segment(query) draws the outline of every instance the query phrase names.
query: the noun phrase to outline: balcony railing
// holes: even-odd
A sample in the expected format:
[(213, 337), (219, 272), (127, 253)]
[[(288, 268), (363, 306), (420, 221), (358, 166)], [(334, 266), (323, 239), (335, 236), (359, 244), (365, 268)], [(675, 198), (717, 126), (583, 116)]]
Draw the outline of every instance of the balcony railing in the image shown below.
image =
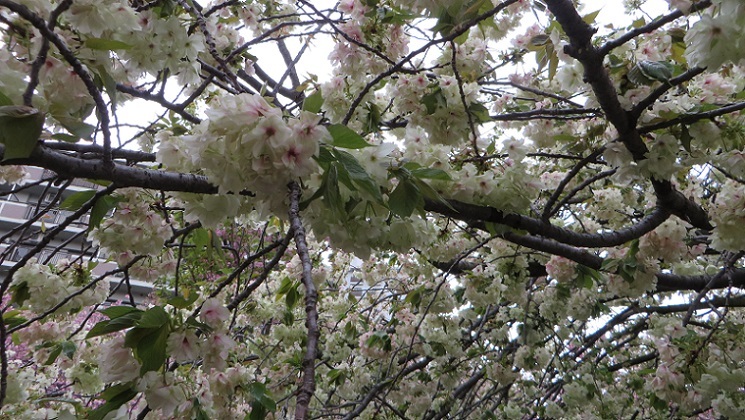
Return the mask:
[[(74, 212), (60, 209), (51, 209), (39, 219), (45, 223), (57, 225), (61, 223), (74, 214)], [(71, 226), (79, 228), (87, 228), (89, 220), (89, 215), (86, 214), (71, 223)], [(38, 215), (37, 210), (35, 205), (29, 205), (26, 214), (26, 220), (30, 219)]]
[[(55, 264), (61, 260), (66, 259), (72, 261), (76, 259), (81, 255), (79, 253), (63, 250), (55, 251), (54, 249), (46, 248), (36, 254), (35, 257), (39, 263), (48, 264)], [(22, 245), (15, 248), (8, 258), (8, 261), (13, 262), (19, 261), (29, 253), (34, 248), (31, 246)]]

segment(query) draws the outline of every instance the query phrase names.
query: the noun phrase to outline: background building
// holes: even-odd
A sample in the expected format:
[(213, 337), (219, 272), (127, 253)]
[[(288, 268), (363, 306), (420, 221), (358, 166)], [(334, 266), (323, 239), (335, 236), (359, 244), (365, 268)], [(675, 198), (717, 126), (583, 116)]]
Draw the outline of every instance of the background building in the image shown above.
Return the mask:
[[(38, 247), (43, 237), (74, 214), (58, 207), (65, 198), (77, 192), (100, 188), (98, 185), (82, 180), (60, 183), (57, 176), (54, 172), (33, 167), (26, 167), (29, 177), (23, 185), (0, 185), (0, 278), (5, 279), (11, 267), (29, 253)], [(92, 271), (92, 276), (98, 276), (117, 267), (115, 263), (109, 262), (88, 239), (88, 214), (73, 221), (57, 234), (35, 257), (42, 264), (54, 264), (64, 259), (85, 264), (92, 262), (96, 264)], [(129, 283), (136, 302), (142, 301), (152, 290), (152, 285), (147, 282), (130, 279)], [(112, 292), (109, 301), (127, 300), (126, 289), (121, 283), (123, 279), (110, 275), (109, 282)]]

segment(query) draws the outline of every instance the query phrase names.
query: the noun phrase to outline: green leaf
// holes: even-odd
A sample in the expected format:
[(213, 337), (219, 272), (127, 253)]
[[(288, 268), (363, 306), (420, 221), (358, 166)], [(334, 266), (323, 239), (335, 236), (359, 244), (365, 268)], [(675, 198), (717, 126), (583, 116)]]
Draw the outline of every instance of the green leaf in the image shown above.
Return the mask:
[(98, 70), (98, 74), (101, 79), (103, 83), (104, 90), (111, 100), (112, 108), (116, 108), (117, 100), (117, 93), (116, 82), (113, 78), (107, 71), (105, 67), (100, 65), (95, 68)]
[(338, 182), (347, 187), (351, 191), (358, 191), (357, 187), (353, 183), (349, 173), (344, 167), (337, 162), (335, 162), (334, 165), (336, 167), (338, 176)]
[(527, 46), (528, 50), (535, 51), (544, 49), (547, 44), (551, 43), (550, 36), (545, 34), (540, 34), (531, 38)]
[(632, 83), (636, 85), (651, 85), (654, 81), (646, 76), (641, 70), (637, 64), (628, 71), (627, 76)]
[(4, 324), (9, 328), (13, 328), (26, 322), (27, 319), (19, 315), (21, 311), (15, 310), (10, 310), (5, 312), (2, 316)]
[(391, 337), (384, 331), (376, 331), (369, 337), (366, 344), (370, 347), (377, 347), (382, 349), (385, 351), (390, 351), (392, 348), (391, 341)]
[(370, 195), (373, 199), (379, 203), (383, 202), (379, 187), (353, 155), (343, 150), (334, 149), (332, 152), (333, 155), (346, 171), (351, 179), (357, 186)]
[(135, 312), (106, 321), (102, 321), (98, 323), (90, 330), (86, 336), (86, 338), (90, 338), (107, 334), (129, 328), (133, 327), (141, 315), (141, 311), (139, 312)]
[(57, 121), (72, 135), (79, 139), (92, 140), (95, 127), (72, 117), (61, 115), (51, 115)]
[(691, 144), (692, 136), (691, 136), (687, 126), (685, 124), (681, 124), (681, 131), (680, 140), (681, 144), (685, 150), (689, 153), (691, 153)]
[(67, 358), (72, 359), (74, 355), (76, 348), (75, 343), (68, 341), (64, 341), (54, 345), (53, 349), (50, 353), (47, 359), (44, 363), (44, 365), (51, 365), (57, 359), (60, 354), (64, 354)]
[(169, 323), (170, 318), (164, 309), (160, 306), (156, 306), (144, 312), (135, 326), (139, 328), (158, 328)]
[(419, 189), (415, 184), (408, 180), (401, 180), (397, 186), (389, 195), (388, 206), (392, 213), (400, 217), (405, 218), (410, 216), (416, 208), (422, 208), (424, 203), (422, 195)]
[(441, 88), (437, 87), (432, 92), (427, 94), (422, 97), (421, 102), (426, 107), (427, 115), (431, 115), (436, 112), (438, 108), (446, 106), (447, 102), (445, 97), (442, 92)]
[(287, 309), (283, 311), (282, 322), (285, 325), (290, 326), (294, 325), (295, 321), (295, 317), (291, 309)]
[(271, 396), (265, 384), (258, 382), (252, 382), (249, 386), (249, 393), (254, 401), (257, 402), (267, 410), (271, 412), (276, 410), (276, 403)]
[(186, 297), (181, 295), (175, 296), (168, 299), (166, 303), (178, 309), (185, 309), (191, 307), (194, 302), (199, 298), (199, 293), (187, 293)]
[(18, 106), (14, 105), (8, 105), (6, 106), (0, 106), (0, 117), (8, 117), (16, 119), (28, 117), (40, 114), (39, 110), (35, 108), (27, 106), (21, 105)]
[(81, 139), (77, 136), (74, 136), (69, 134), (61, 133), (56, 133), (51, 136), (52, 140), (53, 139), (62, 141), (70, 143), (76, 143)]
[(475, 118), (477, 122), (482, 123), (491, 122), (491, 117), (487, 108), (483, 104), (476, 102), (470, 104), (468, 108), (468, 112)]
[(644, 76), (649, 79), (664, 82), (668, 82), (672, 77), (672, 72), (673, 68), (670, 63), (662, 61), (655, 61), (643, 60), (638, 62), (636, 66)]
[(295, 287), (291, 288), (287, 293), (285, 297), (285, 302), (288, 308), (294, 308), (297, 303), (300, 299), (300, 294), (298, 290), (298, 288), (299, 284), (295, 284)]
[(249, 385), (249, 393), (251, 396), (251, 413), (246, 417), (250, 420), (261, 420), (265, 419), (268, 413), (276, 410), (276, 404), (273, 399), (269, 396), (265, 385), (258, 382), (254, 382)]
[(212, 329), (208, 325), (203, 323), (199, 321), (195, 318), (191, 316), (186, 319), (185, 324), (186, 325), (199, 329), (203, 331), (211, 331)]
[(632, 260), (636, 263), (636, 255), (639, 251), (639, 243), (640, 243), (639, 239), (635, 239), (631, 241), (630, 242), (629, 250), (625, 258), (627, 260)]
[(6, 106), (13, 105), (13, 104), (12, 100), (1, 91), (0, 92), (0, 106)]
[(510, 226), (499, 224), (492, 222), (485, 222), (485, 226), (490, 234), (494, 236), (500, 235), (509, 232), (513, 230)]
[(411, 174), (415, 177), (421, 179), (430, 179), (447, 181), (451, 181), (452, 179), (448, 173), (440, 169), (434, 168), (419, 168), (411, 170)]
[(194, 230), (190, 235), (192, 239), (194, 246), (195, 244), (196, 249), (201, 250), (209, 246), (211, 242), (210, 238), (210, 234), (208, 229), (201, 227)]
[(325, 174), (326, 180), (326, 186), (323, 197), (323, 201), (326, 205), (339, 220), (345, 220), (344, 203), (343, 205), (338, 183), (338, 170), (336, 165), (332, 165)]
[(345, 125), (339, 124), (335, 124), (328, 127), (328, 130), (332, 137), (333, 143), (334, 146), (343, 148), (356, 149), (373, 146), (365, 141), (363, 137), (359, 134)]
[(364, 132), (366, 133), (377, 132), (379, 125), (381, 121), (381, 112), (379, 107), (375, 104), (369, 101), (365, 107), (368, 112), (365, 125)]
[(396, 7), (386, 7), (384, 8), (379, 8), (378, 10), (382, 10), (384, 14), (381, 19), (381, 22), (385, 24), (390, 24), (401, 25), (406, 23), (412, 19), (413, 19), (419, 16), (408, 11), (400, 9)]
[(99, 310), (99, 312), (105, 315), (110, 319), (118, 318), (131, 313), (140, 313), (144, 311), (131, 306), (113, 306), (103, 309)]
[(193, 406), (195, 413), (196, 411), (195, 415), (194, 420), (210, 420), (210, 418), (206, 411), (202, 408), (201, 404), (199, 399), (195, 397), (192, 401)]
[(99, 227), (104, 218), (112, 209), (116, 208), (117, 204), (121, 201), (121, 197), (117, 196), (108, 195), (100, 197), (94, 204), (91, 210), (89, 220), (89, 229)]
[(52, 364), (57, 358), (61, 352), (62, 350), (61, 346), (59, 344), (54, 346), (48, 357), (44, 363), (42, 364), (47, 366)]
[(10, 106), (0, 106), (0, 143), (5, 145), (3, 161), (19, 158), (26, 158), (30, 156), (37, 144), (43, 128), (44, 120), (44, 114), (32, 107), (8, 105)]
[[(424, 181), (419, 179), (414, 179), (415, 184), (419, 189), (424, 197), (434, 201), (436, 201), (454, 211), (455, 210), (450, 203), (446, 200), (434, 189), (428, 184)], [(422, 207), (423, 209), (423, 202)]]
[(284, 277), (277, 291), (277, 295), (276, 300), (280, 300), (283, 296), (287, 294), (293, 286), (294, 283), (291, 278), (287, 277)]
[(468, 40), (469, 36), (469, 32), (467, 31), (462, 33), (454, 39), (454, 42), (459, 45), (462, 45)]
[(320, 112), (324, 101), (320, 90), (316, 90), (315, 92), (310, 95), (306, 97), (303, 103), (302, 109), (309, 112), (316, 113)]
[(550, 54), (549, 62), (548, 73), (549, 80), (553, 80), (553, 79), (556, 74), (558, 68), (559, 60), (558, 54), (554, 51)]
[(166, 356), (167, 339), (170, 332), (169, 326), (167, 324), (155, 330), (150, 334), (143, 336), (139, 341), (136, 347), (136, 356), (141, 364), (140, 374), (150, 371), (157, 371), (165, 364)]
[(336, 160), (331, 152), (331, 148), (325, 145), (321, 145), (319, 151), (319, 155), (315, 159), (324, 170), (328, 169), (330, 163)]
[(346, 380), (346, 371), (339, 369), (331, 369), (327, 374), (327, 376), (330, 380), (331, 384), (338, 386), (342, 385)]
[(422, 288), (418, 288), (411, 291), (406, 295), (405, 302), (410, 303), (415, 307), (418, 307), (421, 302), (422, 298)]
[(12, 295), (11, 302), (16, 304), (22, 306), (25, 301), (31, 297), (29, 287), (26, 281), (11, 286)]
[(592, 25), (595, 21), (597, 17), (601, 10), (600, 9), (598, 10), (590, 13), (583, 16), (582, 19), (586, 24)]
[(108, 388), (101, 393), (101, 397), (107, 402), (89, 413), (87, 418), (90, 420), (103, 420), (107, 414), (118, 409), (121, 406), (136, 396), (139, 393), (133, 389), (133, 384), (118, 384)]
[(447, 8), (443, 8), (440, 12), (435, 26), (431, 28), (431, 31), (435, 33), (439, 33), (443, 36), (447, 36), (451, 32), (455, 25), (455, 20), (453, 16), (449, 14)]
[(132, 48), (133, 46), (124, 42), (120, 41), (100, 38), (89, 38), (85, 40), (84, 45), (89, 48), (96, 50), (105, 50), (109, 51), (120, 50), (127, 50)]
[(96, 190), (86, 190), (84, 191), (77, 192), (69, 196), (60, 204), (60, 208), (64, 210), (71, 211), (76, 211), (81, 208), (95, 196)]
[(62, 353), (67, 357), (71, 359), (72, 359), (76, 350), (76, 347), (74, 343), (70, 341), (63, 341), (60, 345), (62, 349)]

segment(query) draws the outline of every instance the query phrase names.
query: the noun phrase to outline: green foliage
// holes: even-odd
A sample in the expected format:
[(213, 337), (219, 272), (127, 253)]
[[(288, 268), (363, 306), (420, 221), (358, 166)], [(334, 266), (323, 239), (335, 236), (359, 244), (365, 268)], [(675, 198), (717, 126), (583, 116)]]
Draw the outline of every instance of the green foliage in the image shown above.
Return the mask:
[(398, 168), (391, 168), (390, 175), (398, 178), (398, 184), (394, 190), (389, 194), (388, 206), (392, 213), (400, 217), (409, 217), (416, 210), (423, 214), (424, 208), (425, 198), (438, 202), (448, 207), (452, 208), (448, 202), (434, 189), (423, 180), (428, 179), (446, 181), (450, 180), (450, 176), (445, 172), (435, 168), (424, 168), (415, 163), (408, 163), (403, 166)]
[(458, 29), (464, 24), (489, 10), (492, 6), (492, 2), (488, 0), (461, 0), (448, 3), (444, 6), (430, 12), (432, 15), (437, 17), (437, 23), (431, 30), (436, 33), (438, 33), (444, 37), (449, 35), (454, 31)]
[(171, 329), (170, 326), (170, 318), (163, 308), (158, 305), (144, 312), (135, 323), (133, 328), (129, 330), (125, 336), (125, 346), (132, 348), (136, 359), (140, 362), (141, 368), (140, 373), (141, 375), (149, 371), (157, 371), (164, 365), (166, 358), (166, 342)]
[(191, 292), (187, 291), (184, 295), (180, 295), (174, 296), (170, 298), (166, 301), (167, 304), (172, 306), (177, 309), (186, 309), (191, 308), (194, 303), (199, 298), (199, 294)]
[(626, 256), (620, 259), (606, 258), (601, 265), (600, 270), (605, 272), (616, 273), (622, 277), (626, 281), (630, 283), (634, 281), (637, 270), (642, 269), (636, 257), (639, 249), (639, 239), (632, 241)]
[(409, 177), (405, 178), (401, 177), (397, 186), (389, 195), (388, 206), (392, 213), (403, 218), (409, 217), (417, 209), (423, 209), (424, 203), (423, 196), (418, 187)]
[(366, 344), (368, 347), (377, 348), (387, 352), (392, 349), (392, 344), (390, 335), (384, 331), (376, 331), (367, 339)]
[(96, 128), (89, 124), (83, 122), (76, 118), (64, 115), (54, 114), (51, 116), (72, 135), (65, 135), (61, 133), (56, 133), (54, 138), (73, 143), (77, 142), (81, 139), (88, 140), (92, 140)]
[(143, 311), (139, 309), (127, 306), (117, 306), (98, 311), (111, 318), (108, 320), (101, 321), (93, 326), (86, 336), (86, 338), (90, 338), (103, 335), (133, 327), (138, 320), (142, 317)]
[(294, 281), (288, 277), (285, 277), (276, 293), (276, 300), (279, 301), (284, 297), (287, 308), (291, 311), (300, 300), (301, 295), (299, 291), (300, 281)]
[(11, 105), (0, 106), (0, 142), (5, 146), (4, 149), (3, 161), (30, 157), (37, 144), (43, 128), (44, 120), (44, 114), (32, 107)]
[(88, 413), (88, 420), (103, 420), (106, 416), (109, 413), (116, 410), (124, 404), (134, 398), (138, 393), (134, 388), (134, 384), (126, 384), (119, 384), (111, 386), (103, 391), (99, 397), (107, 402)]
[(18, 315), (22, 312), (18, 310), (6, 310), (2, 315), (3, 322), (6, 326), (6, 328), (13, 328), (28, 321), (25, 317)]
[(99, 227), (104, 218), (111, 210), (115, 209), (118, 204), (122, 199), (122, 198), (116, 195), (106, 195), (101, 197), (96, 201), (91, 209), (89, 220), (89, 229)]
[(2, 92), (2, 90), (0, 90), (0, 107), (13, 105), (13, 103), (11, 99)]
[(331, 152), (341, 166), (344, 172), (351, 180), (354, 186), (349, 189), (355, 190), (359, 188), (367, 194), (375, 201), (379, 203), (383, 202), (379, 187), (353, 155), (345, 151), (334, 148)]
[(638, 85), (652, 85), (656, 80), (667, 84), (673, 75), (673, 65), (664, 61), (654, 61), (642, 60), (635, 65), (628, 73), (628, 77), (631, 82)]
[(268, 414), (276, 411), (276, 403), (269, 392), (265, 384), (255, 381), (248, 385), (248, 392), (251, 398), (251, 412), (244, 418), (247, 420), (262, 420), (266, 418)]
[(366, 142), (363, 137), (345, 125), (339, 124), (329, 125), (328, 130), (332, 137), (333, 141), (333, 146), (351, 149), (357, 149), (367, 147), (371, 147), (372, 145)]
[(15, 283), (10, 288), (12, 295), (11, 302), (20, 306), (27, 300), (31, 297), (29, 288), (27, 282), (23, 282)]
[(72, 211), (76, 211), (81, 208), (95, 196), (96, 190), (85, 190), (74, 193), (69, 196), (60, 204), (60, 208), (64, 210)]
[(320, 90), (316, 90), (315, 92), (310, 95), (306, 96), (303, 104), (302, 109), (309, 112), (316, 113), (320, 112), (322, 106), (324, 101)]
[(73, 357), (76, 350), (76, 346), (73, 342), (65, 340), (60, 342), (52, 343), (46, 343), (41, 346), (41, 348), (51, 348), (50, 354), (46, 360), (43, 364), (48, 366), (55, 362), (60, 354), (64, 354), (68, 359), (72, 360)]

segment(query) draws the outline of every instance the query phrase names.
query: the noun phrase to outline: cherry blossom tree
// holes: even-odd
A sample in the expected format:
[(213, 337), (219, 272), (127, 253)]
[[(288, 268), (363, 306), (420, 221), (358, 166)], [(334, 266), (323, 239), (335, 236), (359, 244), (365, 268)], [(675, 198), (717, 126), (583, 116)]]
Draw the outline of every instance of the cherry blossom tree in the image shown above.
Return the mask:
[[(0, 408), (7, 418), (159, 419), (164, 418), (654, 418), (739, 417), (745, 410), (745, 267), (745, 4), (738, 0), (632, 0), (582, 3), (568, 0), (343, 0), (339, 2), (140, 0), (0, 0), (0, 173), (7, 196), (42, 187), (53, 198), (39, 203), (27, 222), (2, 233), (2, 260), (8, 271), (0, 286), (3, 320), (0, 324)], [(132, 281), (149, 280), (155, 289), (147, 301), (135, 301)], [(112, 283), (131, 298), (104, 306)], [(53, 258), (72, 244), (82, 244), (74, 258)], [(64, 233), (81, 220), (86, 223), (70, 240)], [(32, 167), (45, 170), (42, 179), (28, 180)], [(626, 13), (599, 18), (610, 5)], [(47, 219), (61, 207), (67, 217)]]

